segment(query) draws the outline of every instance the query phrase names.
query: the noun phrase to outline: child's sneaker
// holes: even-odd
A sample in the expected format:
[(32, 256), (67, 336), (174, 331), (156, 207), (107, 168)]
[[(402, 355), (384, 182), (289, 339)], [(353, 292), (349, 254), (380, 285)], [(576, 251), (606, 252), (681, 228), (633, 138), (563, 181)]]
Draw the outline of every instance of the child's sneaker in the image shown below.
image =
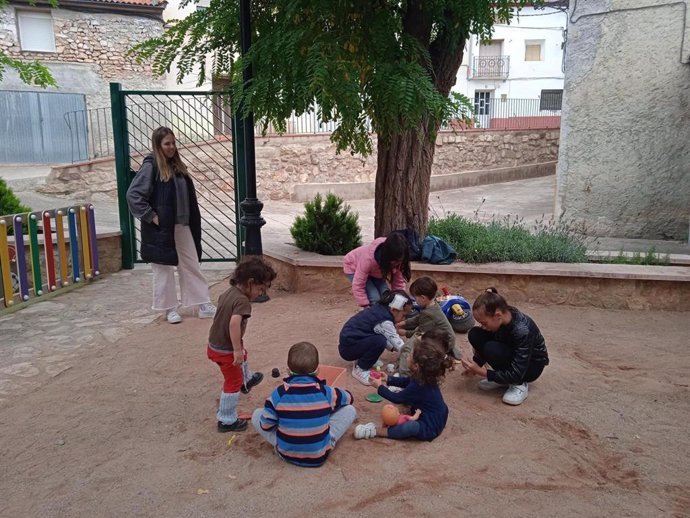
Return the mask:
[(210, 303), (206, 303), (198, 305), (198, 318), (202, 319), (211, 318), (215, 317), (216, 311), (216, 306)]
[(364, 385), (369, 386), (370, 384), (370, 371), (361, 369), (358, 365), (355, 364), (352, 370), (352, 376), (358, 381)]
[(217, 422), (217, 426), (218, 432), (224, 433), (227, 432), (239, 432), (246, 431), (248, 427), (248, 421), (244, 419), (239, 419), (239, 417), (236, 421), (229, 425), (225, 424), (220, 421)]
[(375, 423), (371, 422), (366, 424), (361, 424), (357, 426), (354, 431), (354, 435), (355, 439), (368, 439), (376, 437), (377, 433), (376, 432), (376, 428)]
[(172, 309), (168, 311), (166, 315), (166, 319), (169, 323), (174, 324), (180, 323), (183, 320), (176, 309)]
[(505, 393), (503, 397), (503, 402), (507, 404), (516, 406), (521, 404), (526, 398), (528, 394), (528, 388), (527, 383), (524, 383), (520, 385), (510, 385), (508, 389)]
[(483, 379), (478, 382), (478, 387), (480, 390), (487, 391), (494, 390), (500, 388), (505, 388), (509, 385), (499, 383), (492, 381), (487, 380), (489, 379)]
[(242, 394), (248, 394), (252, 388), (260, 383), (264, 379), (264, 375), (259, 372), (255, 372), (251, 378), (247, 383), (242, 385), (241, 390)]

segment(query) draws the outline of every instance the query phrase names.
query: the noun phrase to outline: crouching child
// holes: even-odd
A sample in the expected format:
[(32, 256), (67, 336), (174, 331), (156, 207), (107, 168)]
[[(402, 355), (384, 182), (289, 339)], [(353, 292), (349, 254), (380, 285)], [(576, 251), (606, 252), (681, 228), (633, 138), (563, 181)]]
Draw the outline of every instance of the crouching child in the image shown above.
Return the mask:
[(338, 441), (345, 433), (356, 418), (352, 394), (348, 391), (332, 387), (318, 377), (319, 356), (316, 347), (308, 342), (299, 342), (290, 348), (287, 361), (290, 374), (281, 385), (277, 387), (266, 401), (264, 407), (253, 411), (252, 424), (260, 435), (274, 447), (276, 452), (283, 460), (299, 466), (316, 467), (323, 465)]

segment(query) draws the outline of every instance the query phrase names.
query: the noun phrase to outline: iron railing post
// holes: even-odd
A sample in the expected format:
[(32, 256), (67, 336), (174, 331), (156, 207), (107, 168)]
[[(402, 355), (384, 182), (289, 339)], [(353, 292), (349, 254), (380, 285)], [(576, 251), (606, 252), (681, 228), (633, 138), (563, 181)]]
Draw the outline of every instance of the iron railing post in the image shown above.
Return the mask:
[(110, 83), (111, 104), (112, 108), (113, 135), (115, 151), (116, 177), (118, 192), (118, 203), (120, 227), (122, 234), (122, 269), (132, 269), (134, 265), (134, 255), (135, 251), (133, 218), (130, 213), (126, 200), (126, 194), (130, 181), (130, 161), (127, 136), (128, 132), (125, 99), (120, 83)]
[[(240, 207), (241, 202), (246, 198), (246, 171), (244, 158), (245, 154), (244, 147), (244, 128), (242, 119), (238, 112), (233, 112), (231, 134), (233, 149), (233, 167), (235, 191), (235, 201), (236, 207)], [(238, 260), (245, 254), (244, 245), (245, 237), (245, 227), (240, 223), (240, 218), (235, 219), (236, 228), (237, 250)]]
[[(246, 255), (262, 255), (262, 248), (261, 227), (266, 223), (261, 214), (263, 203), (257, 198), (256, 187), (256, 167), (255, 158), (253, 113), (250, 111), (244, 115), (244, 106), (238, 106), (238, 112), (243, 119), (244, 139), (244, 160), (246, 180), (246, 196), (240, 205), (243, 215), (239, 222), (246, 228), (245, 250)], [(247, 58), (251, 45), (250, 0), (240, 0), (241, 51), (243, 59)], [(245, 63), (243, 69), (243, 78), (244, 88), (251, 87), (252, 71), (251, 65)]]

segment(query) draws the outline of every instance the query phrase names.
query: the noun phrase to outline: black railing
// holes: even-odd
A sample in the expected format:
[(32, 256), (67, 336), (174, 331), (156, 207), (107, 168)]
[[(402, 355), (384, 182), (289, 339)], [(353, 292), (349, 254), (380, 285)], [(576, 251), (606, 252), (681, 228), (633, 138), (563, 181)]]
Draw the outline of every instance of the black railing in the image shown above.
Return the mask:
[(507, 79), (509, 75), (509, 64), (510, 60), (509, 56), (477, 56), (473, 58), (472, 71), (472, 78), (484, 78)]

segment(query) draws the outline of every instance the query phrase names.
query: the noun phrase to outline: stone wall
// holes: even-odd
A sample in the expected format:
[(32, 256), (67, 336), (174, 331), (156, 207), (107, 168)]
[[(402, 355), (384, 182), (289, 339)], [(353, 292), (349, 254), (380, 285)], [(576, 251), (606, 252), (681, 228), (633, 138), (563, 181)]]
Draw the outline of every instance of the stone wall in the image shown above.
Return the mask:
[(585, 224), (592, 235), (632, 238), (688, 240), (690, 212), (690, 62), (690, 13), (686, 14), (687, 5), (671, 0), (590, 0), (577, 2), (569, 21), (562, 123), (563, 144), (560, 150), (557, 178), (557, 213)]
[[(452, 290), (459, 289), (468, 300), (473, 300), (489, 286), (494, 286), (512, 302), (518, 304), (565, 305), (610, 309), (687, 311), (690, 306), (690, 275), (686, 267), (597, 264), (527, 263), (498, 263), (475, 265), (458, 262), (448, 265), (432, 265), (416, 262), (412, 265), (413, 279), (425, 275), (433, 277), (439, 286), (449, 286)], [(264, 257), (278, 273), (272, 288), (300, 293), (304, 292), (346, 295), (352, 287), (342, 273), (342, 256), (323, 256), (302, 252), (288, 256), (276, 250), (264, 250)]]
[[(48, 67), (58, 83), (58, 91), (66, 93), (83, 93), (87, 97), (87, 108), (110, 107), (109, 82), (122, 82), (125, 88), (144, 89), (164, 87), (164, 80), (154, 79), (149, 63), (137, 64), (133, 58), (126, 55), (127, 51), (138, 42), (160, 35), (163, 30), (163, 21), (150, 18), (120, 14), (78, 12), (63, 8), (52, 10), (56, 53), (22, 51), (19, 44), (15, 9), (10, 6), (0, 9), (0, 49), (11, 57), (25, 59), (38, 59)], [(6, 77), (0, 84), (0, 88), (10, 90), (39, 90), (23, 83), (13, 71), (7, 71)]]
[[(376, 154), (366, 158), (353, 156), (348, 153), (336, 154), (328, 135), (274, 137), (256, 140), (257, 186), (259, 198), (266, 200), (290, 199), (298, 184), (343, 183), (360, 183), (374, 181), (376, 171)], [(503, 130), (471, 131), (458, 133), (444, 132), (439, 135), (431, 175), (446, 175), (458, 172), (550, 162), (555, 160), (558, 152), (559, 130), (553, 129), (516, 131)], [(45, 185), (38, 188), (41, 192), (57, 195), (72, 195), (86, 200), (97, 199), (102, 196), (116, 197), (113, 159), (99, 159), (78, 164), (54, 167)], [(228, 192), (233, 190), (230, 144), (226, 141), (186, 147), (180, 151), (194, 173), (199, 189), (210, 189)]]

